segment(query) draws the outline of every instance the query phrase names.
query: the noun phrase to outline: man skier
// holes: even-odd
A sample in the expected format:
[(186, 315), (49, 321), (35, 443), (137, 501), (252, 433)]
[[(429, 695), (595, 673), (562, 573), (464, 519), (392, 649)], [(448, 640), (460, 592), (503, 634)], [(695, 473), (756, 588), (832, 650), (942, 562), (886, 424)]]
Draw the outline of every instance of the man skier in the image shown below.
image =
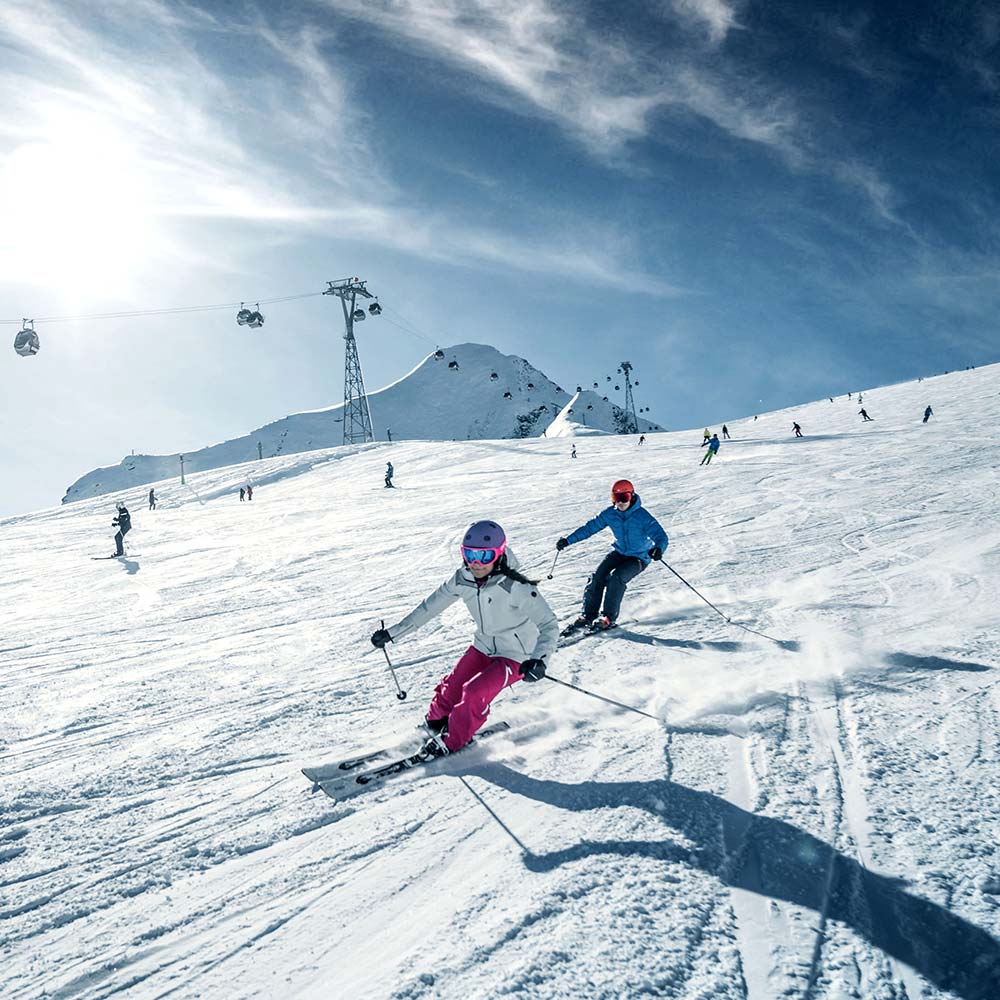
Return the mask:
[(387, 462), (387, 465), (384, 477), (385, 488), (393, 488), (392, 479), (394, 474), (394, 470), (391, 462)]
[(793, 422), (793, 429), (795, 437), (803, 437), (802, 431), (800, 426), (797, 422)]
[(154, 490), (152, 487), (149, 492), (148, 498), (149, 506), (149, 510), (156, 510), (156, 500)]
[(929, 404), (925, 409), (922, 422), (925, 424), (928, 422), (929, 418), (933, 413), (932, 409)]
[[(480, 521), (470, 525), (461, 544), (462, 566), (399, 623), (376, 631), (371, 637), (371, 643), (379, 649), (430, 621), (457, 600), (463, 599), (477, 627), (473, 640), (452, 671), (438, 683), (424, 723), (432, 735), (421, 752), (427, 758), (444, 756), (465, 746), (488, 718), (490, 704), (502, 690), (522, 680), (533, 682), (546, 677), (546, 658), (555, 652), (558, 640), (558, 621), (534, 582), (520, 574), (503, 530), (495, 521)], [(405, 572), (413, 573), (412, 563)]]
[(703, 438), (702, 447), (706, 446), (711, 437), (711, 433), (708, 428), (705, 428), (703, 432)]
[(731, 437), (727, 425), (724, 424), (722, 428), (723, 439), (730, 439)]
[(859, 413), (862, 417), (864, 422), (870, 421), (874, 420), (867, 413), (866, 409), (862, 407), (859, 411)]
[(119, 557), (124, 555), (124, 548), (123, 543), (125, 534), (128, 533), (131, 527), (131, 517), (124, 503), (119, 501), (116, 506), (117, 508), (117, 516), (112, 520), (112, 525), (119, 527), (115, 536), (116, 550), (115, 557)]
[[(582, 613), (563, 634), (587, 627), (603, 631), (615, 626), (624, 594), (629, 582), (646, 568), (651, 560), (660, 560), (668, 544), (668, 536), (656, 519), (642, 506), (640, 498), (629, 480), (619, 480), (614, 483), (611, 490), (612, 505), (565, 537), (560, 537), (555, 545), (558, 551), (588, 538), (606, 527), (611, 529), (615, 537), (614, 546), (591, 576), (585, 589)], [(598, 615), (603, 597), (603, 614)]]
[(573, 459), (577, 459), (577, 449), (575, 444), (573, 444), (571, 450), (571, 456), (569, 456)]
[(720, 441), (717, 434), (713, 434), (711, 438), (706, 452), (700, 464), (701, 465), (709, 464), (718, 451), (720, 446)]

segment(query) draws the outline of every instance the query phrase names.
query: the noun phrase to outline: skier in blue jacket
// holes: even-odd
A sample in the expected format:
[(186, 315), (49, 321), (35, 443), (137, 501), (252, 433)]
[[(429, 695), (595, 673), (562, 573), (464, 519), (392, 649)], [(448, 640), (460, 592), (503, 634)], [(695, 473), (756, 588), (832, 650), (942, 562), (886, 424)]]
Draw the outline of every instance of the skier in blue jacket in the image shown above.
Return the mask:
[[(602, 631), (615, 626), (624, 594), (629, 582), (646, 568), (651, 560), (660, 560), (668, 544), (668, 536), (656, 519), (642, 506), (640, 498), (629, 480), (618, 480), (611, 488), (612, 505), (567, 536), (558, 539), (556, 546), (559, 552), (569, 545), (585, 540), (607, 526), (615, 536), (614, 546), (591, 576), (585, 589), (582, 614), (566, 629), (564, 634), (586, 627)], [(603, 614), (598, 615), (603, 597)]]

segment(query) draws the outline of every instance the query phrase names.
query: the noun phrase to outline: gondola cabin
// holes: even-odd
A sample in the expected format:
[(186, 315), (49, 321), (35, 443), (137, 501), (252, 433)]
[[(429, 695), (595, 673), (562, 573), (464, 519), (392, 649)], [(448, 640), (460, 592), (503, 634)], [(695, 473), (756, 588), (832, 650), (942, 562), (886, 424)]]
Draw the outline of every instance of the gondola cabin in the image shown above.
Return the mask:
[(23, 327), (16, 335), (14, 341), (14, 350), (19, 356), (26, 357), (33, 356), (39, 352), (40, 348), (40, 342), (38, 336), (33, 327), (33, 321), (24, 320)]

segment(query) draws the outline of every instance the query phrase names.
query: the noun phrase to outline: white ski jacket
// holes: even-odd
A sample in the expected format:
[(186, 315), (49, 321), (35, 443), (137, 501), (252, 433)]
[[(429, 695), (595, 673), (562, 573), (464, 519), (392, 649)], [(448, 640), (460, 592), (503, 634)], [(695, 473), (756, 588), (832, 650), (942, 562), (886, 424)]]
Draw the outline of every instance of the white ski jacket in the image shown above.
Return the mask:
[[(536, 586), (517, 582), (499, 573), (490, 576), (480, 587), (469, 570), (463, 566), (402, 620), (388, 629), (391, 638), (395, 640), (427, 623), (460, 598), (464, 600), (477, 627), (473, 641), (475, 648), (490, 656), (501, 656), (520, 662), (532, 658), (541, 659), (549, 657), (556, 651), (559, 629), (556, 617)], [(508, 564), (514, 569), (519, 564), (508, 549)]]

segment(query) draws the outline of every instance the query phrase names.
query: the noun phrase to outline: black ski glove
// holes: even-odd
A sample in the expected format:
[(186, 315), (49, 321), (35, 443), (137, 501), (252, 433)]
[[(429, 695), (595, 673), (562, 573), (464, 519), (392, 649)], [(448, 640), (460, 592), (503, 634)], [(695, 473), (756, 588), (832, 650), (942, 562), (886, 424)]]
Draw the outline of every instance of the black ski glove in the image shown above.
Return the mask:
[(556, 543), (556, 547), (559, 552), (566, 548), (569, 544), (568, 540), (564, 537), (560, 537)]
[(531, 658), (521, 663), (520, 668), (520, 672), (524, 680), (530, 682), (538, 681), (546, 676), (546, 665), (542, 659)]
[(371, 641), (374, 647), (382, 649), (386, 644), (392, 641), (389, 631), (383, 627), (373, 633), (371, 637)]
[(655, 561), (658, 561), (662, 559), (663, 551), (659, 546), (655, 546), (650, 549), (648, 553), (651, 559)]

